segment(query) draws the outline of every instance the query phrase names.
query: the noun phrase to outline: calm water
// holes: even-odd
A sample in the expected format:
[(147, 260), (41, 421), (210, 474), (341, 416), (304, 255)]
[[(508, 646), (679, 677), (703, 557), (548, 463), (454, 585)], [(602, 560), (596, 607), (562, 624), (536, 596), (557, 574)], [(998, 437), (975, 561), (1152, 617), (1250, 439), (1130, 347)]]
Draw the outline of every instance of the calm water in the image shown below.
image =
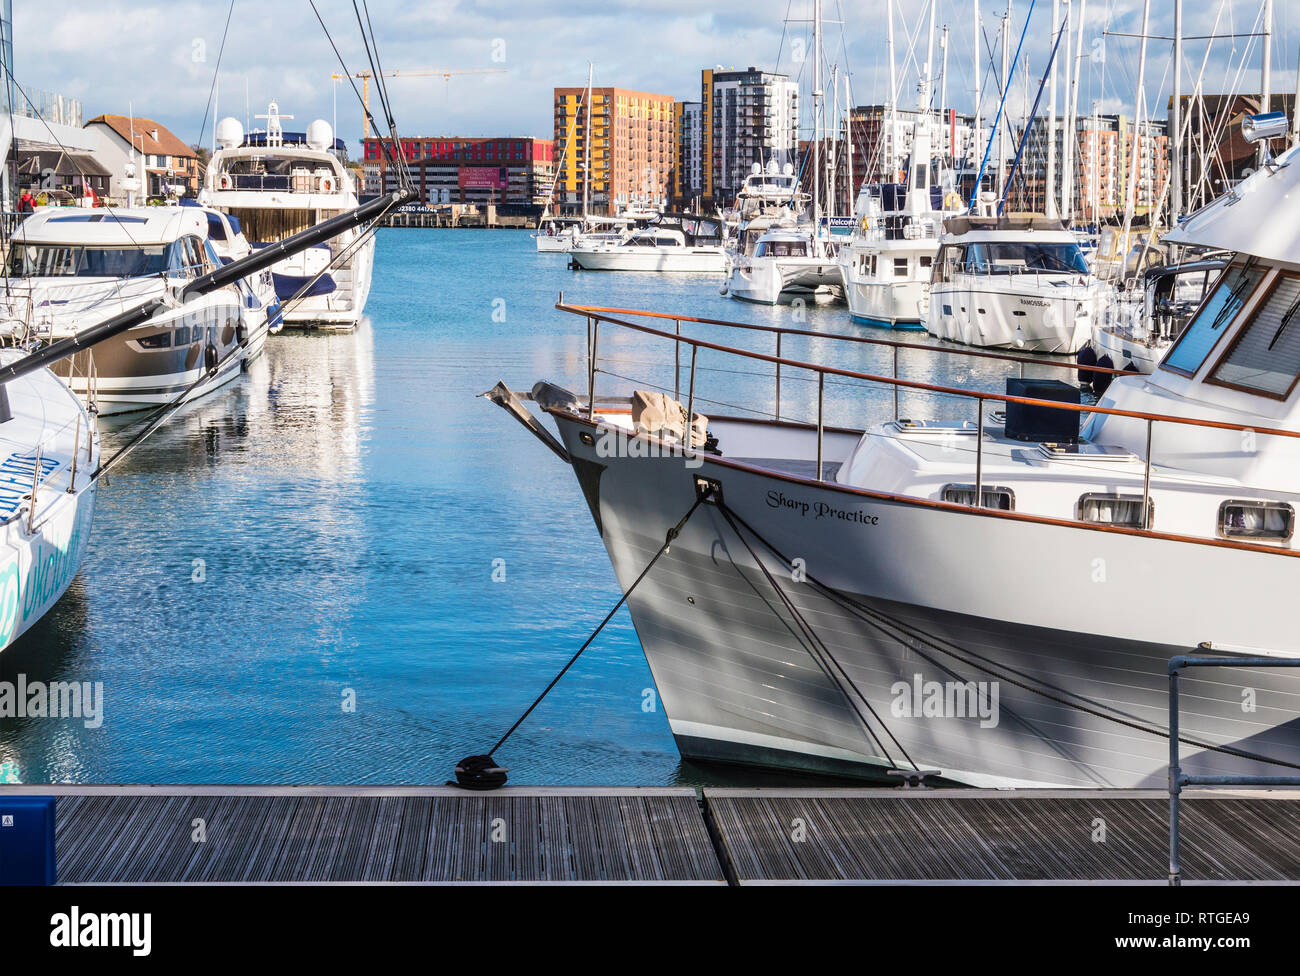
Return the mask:
[[(841, 306), (766, 309), (722, 299), (718, 279), (569, 272), (564, 255), (536, 255), (531, 237), (518, 231), (381, 231), (368, 324), (349, 336), (274, 336), (248, 376), (183, 410), (123, 464), (100, 493), (89, 557), (65, 598), (20, 643), (0, 656), (0, 679), (101, 681), (105, 702), (103, 726), (91, 730), (76, 720), (0, 719), (0, 777), (26, 782), (213, 783), (429, 783), (448, 778), (457, 759), (490, 747), (620, 596), (609, 564), (572, 473), (504, 413), (477, 395), (502, 378), (519, 390), (542, 378), (585, 390), (585, 321), (552, 308), (561, 290), (567, 300), (803, 327), (828, 333), (865, 334)], [(696, 766), (680, 760), (662, 711), (642, 710), (651, 676), (624, 610), (499, 754), (516, 783), (649, 784), (764, 781), (760, 774)], [(672, 382), (670, 345), (625, 331), (600, 336), (611, 374), (599, 377), (599, 393)], [(771, 410), (774, 390), (770, 368), (701, 355), (697, 394), (703, 412), (720, 410), (711, 400)], [(999, 364), (904, 351), (903, 376), (951, 385), (1000, 389)], [(783, 354), (888, 374), (891, 355), (877, 347), (786, 339)], [(893, 410), (890, 394), (835, 382), (827, 387), (828, 423), (864, 424)], [(815, 419), (816, 384), (784, 376), (782, 415)], [(904, 397), (904, 413), (973, 417), (969, 403)], [(493, 582), (495, 560), (504, 560), (505, 581)], [(106, 450), (127, 433), (106, 430)], [(753, 347), (773, 351), (764, 336)]]

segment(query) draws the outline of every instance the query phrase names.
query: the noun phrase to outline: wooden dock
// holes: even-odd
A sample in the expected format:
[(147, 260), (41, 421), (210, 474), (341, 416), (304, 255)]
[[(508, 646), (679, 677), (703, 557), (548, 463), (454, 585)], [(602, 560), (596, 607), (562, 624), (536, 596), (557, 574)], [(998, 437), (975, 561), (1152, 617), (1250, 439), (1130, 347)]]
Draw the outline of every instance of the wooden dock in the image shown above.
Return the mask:
[[(1168, 799), (1163, 792), (832, 789), (554, 788), (511, 787), (487, 794), (445, 787), (205, 786), (0, 786), (0, 798), (9, 793), (56, 796), (58, 876), (63, 884), (447, 884), (823, 884), (830, 883), (995, 884), (1107, 882), (1165, 884), (1168, 865)], [(1300, 883), (1300, 791), (1185, 791), (1182, 852), (1185, 883)]]

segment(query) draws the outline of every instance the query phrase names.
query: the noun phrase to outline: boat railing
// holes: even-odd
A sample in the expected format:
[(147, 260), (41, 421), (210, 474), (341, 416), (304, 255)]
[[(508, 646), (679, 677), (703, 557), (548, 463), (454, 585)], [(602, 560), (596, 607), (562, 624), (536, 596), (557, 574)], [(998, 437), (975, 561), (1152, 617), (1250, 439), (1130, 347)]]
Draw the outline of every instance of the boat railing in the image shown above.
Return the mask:
[[(910, 391), (974, 402), (973, 503), (959, 507), (990, 509), (984, 502), (984, 437), (988, 404), (1010, 404), (1075, 413), (1083, 418), (1098, 415), (1140, 421), (1145, 427), (1145, 449), (1142, 456), (1143, 486), (1138, 524), (1133, 527), (1085, 523), (1100, 528), (1162, 538), (1192, 541), (1300, 556), (1300, 550), (1269, 546), (1263, 543), (1181, 536), (1152, 530), (1151, 496), (1154, 432), (1157, 424), (1239, 433), (1244, 441), (1262, 436), (1300, 439), (1300, 431), (1248, 425), (1194, 417), (1186, 417), (982, 391), (901, 378), (898, 374), (898, 350), (913, 347), (931, 352), (1017, 362), (1023, 378), (1025, 365), (1080, 369), (1077, 365), (974, 350), (927, 346), (899, 341), (832, 335), (782, 327), (754, 325), (668, 313), (567, 304), (561, 295), (555, 308), (587, 319), (587, 418), (594, 419), (602, 324), (631, 330), (674, 343), (674, 399), (682, 401), (682, 347), (689, 352), (686, 395), (687, 416), (694, 416), (701, 349), (775, 366), (776, 421), (780, 423), (781, 379), (783, 371), (797, 370), (814, 374), (817, 383), (816, 442), (816, 481), (825, 481), (826, 386), (828, 377), (876, 384), (893, 390), (893, 420), (901, 421), (899, 391)], [(838, 341), (869, 343), (893, 347), (891, 376), (788, 358), (782, 355), (782, 339), (791, 334)], [(776, 351), (772, 354), (730, 346), (681, 333), (682, 322), (715, 325), (768, 334), (775, 336)], [(625, 315), (674, 321), (674, 330), (669, 331), (619, 317)], [(1084, 524), (1080, 520), (1028, 516), (1062, 524)], [(1112, 375), (1126, 372), (1111, 368), (1087, 367), (1091, 372)], [(811, 422), (785, 421), (793, 425), (814, 426)]]
[[(78, 474), (83, 469), (82, 454), (83, 442), (85, 449), (85, 464), (89, 463), (93, 453), (94, 433), (93, 424), (83, 424), (82, 411), (77, 411), (74, 420), (42, 438), (33, 455), (34, 461), (29, 503), (25, 508), (21, 506), (5, 519), (6, 524), (25, 517), (27, 534), (31, 535), (40, 527), (64, 494), (75, 494)], [(69, 426), (73, 427), (73, 451), (71, 457), (62, 460), (47, 471), (42, 471), (42, 459), (45, 455), (45, 449), (68, 430)], [(50, 492), (51, 483), (63, 472), (67, 472), (66, 487)], [(47, 497), (42, 506), (41, 501), (43, 489)]]
[(987, 262), (947, 261), (939, 265), (940, 276), (937, 280), (944, 282), (951, 281), (955, 275), (964, 275), (1022, 284), (1032, 279), (1032, 287), (1041, 288), (1045, 285), (1053, 287), (1061, 287), (1063, 278), (1081, 278), (1081, 282), (1065, 282), (1068, 287), (1088, 288), (1090, 277), (1095, 281), (1103, 280), (1093, 275), (1077, 271), (1033, 269)]
[[(1189, 786), (1228, 787), (1259, 787), (1274, 789), (1300, 786), (1300, 776), (1266, 776), (1188, 775), (1182, 771), (1180, 755), (1179, 679), (1182, 671), (1191, 668), (1300, 668), (1300, 658), (1276, 656), (1258, 653), (1250, 656), (1212, 657), (1174, 656), (1168, 663), (1169, 688), (1168, 699), (1169, 758), (1168, 777), (1169, 812), (1169, 885), (1181, 886), (1182, 874), (1180, 854), (1181, 838), (1181, 819), (1180, 802), (1182, 789)], [(1211, 651), (1216, 649), (1212, 643), (1201, 644), (1201, 650)]]

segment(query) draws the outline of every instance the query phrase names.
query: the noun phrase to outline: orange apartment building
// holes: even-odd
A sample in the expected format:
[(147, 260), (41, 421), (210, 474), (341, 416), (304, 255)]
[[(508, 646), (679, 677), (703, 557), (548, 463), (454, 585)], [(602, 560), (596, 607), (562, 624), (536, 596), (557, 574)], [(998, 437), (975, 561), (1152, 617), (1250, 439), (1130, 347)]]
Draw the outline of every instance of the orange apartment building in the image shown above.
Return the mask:
[(587, 143), (590, 139), (590, 176), (589, 205), (591, 213), (611, 215), (630, 205), (666, 206), (674, 165), (674, 99), (670, 96), (616, 88), (594, 88), (590, 106), (586, 106), (586, 87), (554, 89), (554, 129), (556, 161), (555, 210), (561, 213), (580, 213), (582, 209)]

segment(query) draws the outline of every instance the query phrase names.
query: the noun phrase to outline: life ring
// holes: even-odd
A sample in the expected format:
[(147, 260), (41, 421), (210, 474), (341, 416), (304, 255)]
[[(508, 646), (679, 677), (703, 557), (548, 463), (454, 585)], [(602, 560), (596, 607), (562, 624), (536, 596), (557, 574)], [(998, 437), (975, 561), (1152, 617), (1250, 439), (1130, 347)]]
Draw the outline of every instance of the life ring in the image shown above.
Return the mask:
[(331, 177), (327, 177), (322, 180), (322, 192), (334, 192), (334, 182)]
[(232, 177), (228, 174), (222, 174), (219, 179), (219, 188), (223, 190), (228, 190), (232, 188), (233, 184)]

